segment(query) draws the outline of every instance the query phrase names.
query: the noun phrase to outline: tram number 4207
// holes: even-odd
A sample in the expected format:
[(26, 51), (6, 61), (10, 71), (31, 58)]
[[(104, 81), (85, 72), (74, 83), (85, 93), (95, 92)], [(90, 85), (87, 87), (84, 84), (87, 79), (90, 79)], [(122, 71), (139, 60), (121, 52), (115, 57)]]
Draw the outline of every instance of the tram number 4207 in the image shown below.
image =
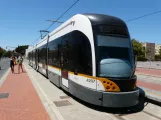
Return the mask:
[(96, 81), (92, 79), (88, 79), (85, 81), (92, 83), (94, 83)]

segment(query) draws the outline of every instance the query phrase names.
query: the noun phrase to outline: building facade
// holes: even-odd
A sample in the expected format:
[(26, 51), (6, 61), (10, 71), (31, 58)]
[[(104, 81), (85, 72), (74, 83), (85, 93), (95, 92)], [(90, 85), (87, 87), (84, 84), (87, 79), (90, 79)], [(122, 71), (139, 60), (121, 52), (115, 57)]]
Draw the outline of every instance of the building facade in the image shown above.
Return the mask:
[(149, 60), (154, 60), (155, 58), (155, 43), (151, 43), (145, 42), (146, 43), (142, 43), (143, 47), (145, 47), (146, 52), (145, 53), (145, 57)]
[(142, 43), (142, 44), (146, 51), (145, 56), (148, 60), (154, 60), (155, 59), (155, 55), (159, 55), (159, 52), (161, 48), (161, 44), (158, 44), (146, 42), (144, 43)]
[(161, 48), (161, 44), (156, 44), (155, 47), (155, 55), (159, 55), (159, 52)]

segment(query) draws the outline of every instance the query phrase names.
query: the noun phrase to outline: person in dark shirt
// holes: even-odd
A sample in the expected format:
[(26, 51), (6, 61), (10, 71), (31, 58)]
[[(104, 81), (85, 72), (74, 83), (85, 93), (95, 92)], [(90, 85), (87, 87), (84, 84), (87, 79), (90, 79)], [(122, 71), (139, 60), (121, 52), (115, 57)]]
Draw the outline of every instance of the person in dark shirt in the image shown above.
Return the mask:
[(14, 72), (14, 57), (11, 57), (10, 63), (10, 67), (13, 74)]

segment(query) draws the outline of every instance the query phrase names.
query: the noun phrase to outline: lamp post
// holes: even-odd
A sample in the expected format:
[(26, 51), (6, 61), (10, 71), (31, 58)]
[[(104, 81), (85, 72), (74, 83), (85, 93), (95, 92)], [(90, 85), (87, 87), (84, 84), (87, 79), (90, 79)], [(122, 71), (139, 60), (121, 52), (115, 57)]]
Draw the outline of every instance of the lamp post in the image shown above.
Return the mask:
[[(17, 47), (6, 46), (6, 51), (7, 49), (8, 48), (15, 48)], [(14, 51), (14, 50), (13, 49), (13, 51)]]
[[(49, 31), (45, 30), (40, 30), (41, 38), (42, 39), (49, 33)], [(48, 33), (46, 34), (43, 36), (43, 33), (46, 33)]]
[[(19, 53), (17, 54), (22, 55), (20, 53), (15, 51), (14, 49), (12, 52), (12, 56), (14, 53)], [(7, 49), (8, 48), (16, 48), (18, 47), (6, 46), (6, 51)], [(19, 45), (18, 46), (19, 48)]]
[(8, 47), (12, 48), (16, 48), (16, 47), (6, 46), (6, 50), (7, 48)]

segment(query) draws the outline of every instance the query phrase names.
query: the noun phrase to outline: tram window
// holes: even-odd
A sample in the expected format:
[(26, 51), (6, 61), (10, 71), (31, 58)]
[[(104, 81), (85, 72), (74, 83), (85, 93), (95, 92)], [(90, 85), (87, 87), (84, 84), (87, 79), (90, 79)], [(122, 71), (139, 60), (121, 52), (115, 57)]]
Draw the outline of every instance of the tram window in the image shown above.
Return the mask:
[(46, 49), (46, 45), (44, 45), (40, 47), (39, 50), (39, 62), (45, 64), (46, 64), (46, 53), (47, 53)]
[(35, 54), (35, 59), (36, 63), (38, 59), (38, 53), (37, 55), (38, 51), (36, 49)]
[(42, 63), (43, 63), (43, 56), (42, 49), (42, 45), (39, 49), (39, 62)]
[(30, 53), (29, 51), (28, 56), (29, 62), (30, 60)]
[(54, 40), (50, 42), (49, 41), (48, 50), (49, 48), (48, 55), (48, 61), (49, 65), (56, 66), (54, 67), (59, 67), (59, 53), (58, 46), (61, 42), (61, 39), (59, 38), (55, 40)]
[(33, 62), (33, 50), (31, 53), (31, 59)]
[(35, 51), (33, 51), (33, 61), (35, 61)]
[(30, 53), (30, 62), (31, 60), (31, 51)]
[(97, 42), (98, 46), (97, 48), (99, 57), (98, 55), (98, 59), (99, 61), (103, 59), (113, 58), (120, 59), (124, 59), (128, 60), (130, 59), (129, 52), (130, 48), (129, 50), (130, 45), (129, 42), (129, 38), (125, 38), (119, 37), (108, 36), (98, 35), (97, 38)]
[(63, 69), (69, 70), (71, 64), (67, 61), (70, 61), (68, 60), (69, 58), (68, 57), (69, 51), (68, 47), (69, 49), (69, 41), (70, 37), (69, 39), (69, 34), (66, 35), (61, 38), (62, 42), (61, 53), (61, 57), (64, 59), (60, 61), (63, 63)]
[(48, 54), (48, 61), (49, 65), (53, 65), (53, 61), (52, 61), (54, 49), (54, 41), (52, 41), (48, 43), (49, 48), (48, 46), (49, 49)]
[(71, 53), (71, 57), (70, 59), (72, 59), (73, 57), (74, 61), (73, 59), (74, 65), (73, 63), (74, 67), (74, 70), (77, 70), (79, 74), (80, 73), (90, 75), (92, 75), (92, 60), (91, 47), (89, 39), (82, 33), (78, 31), (74, 31), (72, 34), (72, 44), (69, 45), (73, 45), (71, 47), (70, 53), (71, 51), (70, 55)]
[(38, 49), (38, 61), (40, 64), (40, 57), (41, 59), (40, 54), (40, 46)]
[(65, 69), (70, 71), (74, 71), (75, 66), (76, 62), (75, 62), (76, 60), (74, 59), (78, 57), (74, 56), (77, 54), (75, 54), (76, 50), (75, 52), (76, 48), (75, 50), (76, 45), (74, 45), (74, 41), (71, 36), (73, 34), (69, 33), (68, 34), (62, 37), (61, 39), (62, 43), (59, 48), (60, 48), (62, 61), (61, 61), (63, 64), (62, 63), (63, 67), (62, 65), (63, 69)]
[(64, 55), (63, 56), (63, 69), (64, 69), (75, 72), (77, 69), (78, 73), (80, 73), (90, 75), (92, 75), (92, 62), (91, 47), (89, 39), (82, 33), (78, 31), (74, 31), (74, 32), (68, 34), (50, 42), (49, 41), (48, 50), (49, 48), (48, 57), (48, 61), (49, 65), (54, 65), (52, 66), (60, 67), (60, 54)]
[(128, 48), (118, 47), (114, 47), (104, 46), (100, 46), (98, 47), (99, 53), (99, 58), (100, 60), (105, 59), (111, 58), (124, 59), (129, 60), (129, 49)]

